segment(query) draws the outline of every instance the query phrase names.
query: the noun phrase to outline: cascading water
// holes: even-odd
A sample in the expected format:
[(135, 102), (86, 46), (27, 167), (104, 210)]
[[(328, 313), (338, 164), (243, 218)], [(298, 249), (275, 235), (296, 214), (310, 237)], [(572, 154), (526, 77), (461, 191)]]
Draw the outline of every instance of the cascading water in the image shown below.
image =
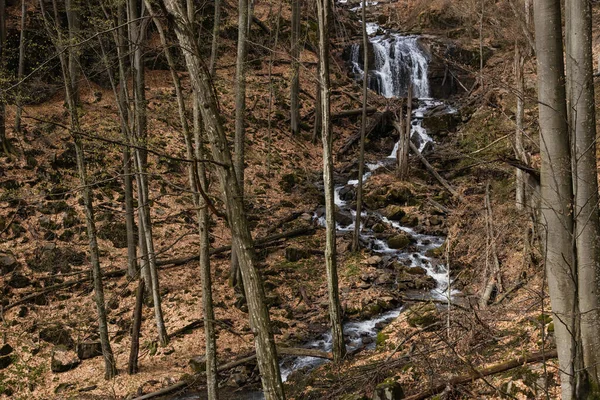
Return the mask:
[[(375, 37), (370, 40), (374, 57), (374, 64), (368, 71), (369, 88), (388, 98), (399, 97), (406, 97), (409, 85), (412, 84), (414, 98), (429, 98), (429, 83), (427, 78), (428, 68), (428, 59), (419, 46), (417, 36), (402, 36), (398, 34), (387, 34)], [(363, 68), (363, 60), (361, 59), (360, 44), (353, 44), (350, 53), (350, 62), (357, 79), (362, 79), (364, 74)]]

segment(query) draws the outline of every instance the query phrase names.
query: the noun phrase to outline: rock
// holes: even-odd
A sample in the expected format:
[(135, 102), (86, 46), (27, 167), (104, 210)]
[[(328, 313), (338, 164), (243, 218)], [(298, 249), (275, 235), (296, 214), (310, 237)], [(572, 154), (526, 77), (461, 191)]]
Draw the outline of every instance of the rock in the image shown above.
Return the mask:
[(351, 214), (348, 212), (340, 210), (339, 210), (335, 212), (335, 219), (338, 224), (343, 227), (350, 225), (353, 221)]
[(404, 269), (408, 274), (415, 275), (427, 275), (427, 271), (425, 268), (417, 266), (413, 266), (415, 267), (408, 267)]
[(371, 286), (372, 285), (366, 282), (362, 282), (357, 286), (361, 289), (365, 290), (370, 288)]
[(394, 380), (390, 378), (381, 383), (376, 386), (373, 396), (373, 400), (399, 400), (404, 399), (404, 393), (402, 388), (399, 383)]
[[(108, 240), (112, 243), (115, 248), (127, 248), (127, 235), (126, 224), (123, 222), (110, 222), (99, 227), (97, 234), (100, 239)], [(135, 240), (136, 244), (138, 240), (137, 235), (137, 227), (134, 231)]]
[(63, 199), (58, 201), (49, 201), (42, 205), (39, 210), (42, 214), (51, 215), (60, 213), (72, 209), (68, 205)]
[(339, 196), (341, 200), (348, 201), (352, 201), (356, 199), (356, 189), (354, 185), (347, 185), (345, 186), (339, 190)]
[(372, 266), (377, 266), (382, 260), (383, 259), (379, 256), (372, 256), (360, 262), (362, 263), (360, 264)]
[(461, 121), (460, 113), (448, 113), (447, 107), (445, 105), (440, 107), (432, 109), (424, 115), (422, 126), (424, 128), (432, 135), (441, 135), (456, 131), (457, 126)]
[(60, 325), (56, 324), (50, 326), (43, 329), (39, 332), (39, 337), (40, 339), (57, 346), (64, 346), (68, 348), (73, 348), (75, 344), (71, 336), (67, 330)]
[(391, 220), (398, 221), (400, 221), (406, 214), (402, 207), (397, 205), (389, 205), (383, 210), (382, 214), (387, 218)]
[(84, 252), (78, 252), (70, 247), (59, 247), (52, 243), (48, 243), (35, 249), (34, 254), (26, 260), (28, 267), (35, 272), (48, 272), (59, 273), (57, 272), (67, 273), (71, 271), (71, 266), (82, 266), (86, 259), (86, 256)]
[(76, 166), (76, 154), (75, 145), (69, 142), (66, 146), (67, 148), (59, 155), (55, 156), (51, 163), (52, 167), (56, 169), (62, 168), (69, 169), (74, 169)]
[(393, 249), (401, 250), (404, 249), (410, 245), (411, 239), (409, 235), (405, 233), (401, 233), (392, 237), (388, 240), (388, 246)]
[(227, 383), (230, 386), (234, 386), (240, 387), (244, 385), (247, 381), (248, 377), (244, 374), (240, 373), (233, 373)]
[(11, 277), (7, 283), (10, 287), (18, 289), (27, 287), (31, 284), (31, 280), (27, 277), (17, 272), (14, 272)]
[(429, 223), (431, 226), (435, 226), (442, 225), (443, 223), (443, 221), (441, 217), (434, 215), (430, 217), (429, 218)]
[(293, 262), (300, 261), (298, 260), (309, 258), (311, 255), (309, 251), (308, 250), (291, 247), (287, 247), (285, 251), (285, 257), (288, 261)]
[(417, 216), (411, 215), (405, 215), (400, 221), (403, 226), (414, 227), (418, 225), (419, 223), (419, 219)]
[(11, 255), (6, 253), (0, 253), (0, 273), (3, 275), (7, 274), (15, 270), (19, 265), (18, 261)]
[(391, 284), (394, 282), (394, 278), (391, 273), (385, 272), (384, 272), (377, 277), (374, 283), (378, 285), (384, 285)]
[(60, 373), (68, 371), (73, 369), (77, 367), (81, 362), (74, 351), (69, 350), (64, 346), (56, 346), (53, 350), (51, 360), (51, 371), (55, 373)]
[(385, 232), (387, 228), (385, 224), (381, 223), (375, 223), (377, 224), (373, 225), (372, 229), (374, 233), (381, 233)]
[(204, 355), (200, 355), (194, 357), (189, 360), (188, 364), (190, 368), (194, 374), (198, 374), (204, 372), (206, 369), (206, 356)]
[(429, 326), (435, 323), (440, 321), (439, 313), (436, 306), (432, 303), (419, 303), (412, 306), (406, 311), (406, 315), (408, 324), (412, 327), (419, 328), (424, 328)]
[(0, 356), (5, 356), (9, 355), (13, 352), (13, 348), (12, 347), (10, 344), (7, 343), (0, 347)]
[(78, 358), (82, 360), (89, 359), (103, 355), (102, 350), (101, 342), (99, 341), (87, 341), (81, 342), (77, 344), (77, 352)]
[(11, 365), (13, 360), (11, 356), (9, 355), (5, 355), (7, 356), (0, 356), (0, 370), (4, 369), (10, 366)]
[(62, 224), (65, 229), (71, 228), (82, 223), (80, 219), (79, 219), (75, 210), (71, 209), (68, 209), (63, 215), (63, 220)]
[(386, 197), (387, 201), (403, 205), (408, 205), (412, 202), (414, 198), (413, 194), (409, 188), (404, 186), (399, 187), (394, 187), (388, 192)]

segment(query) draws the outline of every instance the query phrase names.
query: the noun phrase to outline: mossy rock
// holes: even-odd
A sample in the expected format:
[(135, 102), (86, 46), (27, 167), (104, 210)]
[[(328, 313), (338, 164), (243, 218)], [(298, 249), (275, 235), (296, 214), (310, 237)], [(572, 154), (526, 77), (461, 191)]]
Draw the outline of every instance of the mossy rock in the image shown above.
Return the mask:
[(432, 303), (420, 303), (412, 306), (408, 309), (406, 313), (407, 319), (408, 324), (412, 327), (419, 328), (424, 328), (429, 327), (429, 329), (434, 329), (435, 327), (430, 327), (434, 323), (441, 321), (440, 316), (436, 306)]
[(409, 205), (414, 203), (414, 196), (412, 192), (408, 187), (404, 186), (400, 186), (398, 187), (394, 187), (389, 190), (386, 196), (386, 200), (398, 204), (405, 205)]
[(404, 393), (401, 385), (392, 378), (389, 378), (384, 381), (376, 386), (373, 396), (373, 400), (400, 400), (404, 398)]
[(391, 220), (398, 221), (400, 221), (406, 214), (402, 207), (397, 205), (389, 205), (383, 210), (382, 214), (387, 218)]
[(394, 236), (389, 239), (388, 240), (388, 246), (393, 249), (399, 250), (403, 250), (409, 246), (411, 242), (411, 238), (408, 234), (404, 233), (400, 233), (400, 234)]
[(295, 187), (298, 182), (299, 184), (299, 179), (297, 175), (295, 174), (289, 173), (291, 174), (287, 174), (283, 175), (279, 183), (280, 188), (286, 193), (291, 193), (292, 189)]

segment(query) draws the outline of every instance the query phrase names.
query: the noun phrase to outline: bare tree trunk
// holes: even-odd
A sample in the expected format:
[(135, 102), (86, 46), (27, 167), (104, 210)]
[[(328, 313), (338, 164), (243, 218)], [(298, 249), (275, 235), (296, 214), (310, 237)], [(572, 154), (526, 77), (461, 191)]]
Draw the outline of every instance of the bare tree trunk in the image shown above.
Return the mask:
[(398, 147), (396, 156), (398, 164), (397, 165), (397, 172), (398, 178), (402, 180), (406, 179), (408, 172), (408, 161), (409, 145), (407, 139), (406, 130), (404, 124), (405, 124), (404, 113), (404, 99), (400, 98), (399, 115), (398, 119), (399, 123)]
[[(589, 382), (586, 389), (593, 391), (595, 398), (600, 392), (600, 322), (600, 272), (598, 194), (596, 155), (596, 130), (592, 42), (592, 13), (590, 1), (585, 0), (569, 0), (564, 7), (569, 10), (567, 14), (567, 53), (566, 58), (572, 60), (567, 65), (568, 82), (570, 82), (568, 105), (572, 147), (574, 200), (575, 230), (577, 264), (578, 294), (581, 330), (581, 344), (585, 371)], [(591, 396), (588, 391), (584, 396)]]
[(83, 144), (79, 135), (81, 131), (76, 105), (71, 88), (71, 80), (69, 66), (64, 52), (63, 39), (59, 22), (59, 17), (56, 0), (52, 0), (55, 26), (51, 27), (44, 5), (44, 0), (40, 0), (40, 6), (47, 32), (54, 42), (60, 61), (65, 88), (65, 98), (70, 116), (71, 130), (74, 137), (77, 164), (81, 185), (81, 189), (84, 205), (92, 271), (95, 299), (98, 315), (99, 333), (105, 364), (105, 379), (112, 379), (117, 373), (116, 365), (109, 339), (103, 287), (94, 215), (92, 192), (87, 180), (87, 174), (85, 162)]
[(143, 308), (144, 292), (144, 280), (140, 278), (138, 281), (138, 287), (136, 293), (136, 302), (132, 320), (133, 321), (131, 333), (131, 339), (130, 352), (128, 364), (128, 375), (136, 374), (139, 370), (138, 366), (139, 344), (139, 340), (141, 328)]
[(406, 118), (402, 126), (404, 128), (401, 135), (401, 140), (398, 151), (400, 156), (398, 160), (399, 170), (399, 176), (400, 180), (404, 180), (408, 179), (408, 170), (409, 152), (412, 129), (412, 113), (413, 91), (413, 86), (412, 83), (408, 85)]
[(329, 65), (329, 23), (331, 11), (331, 5), (330, 0), (317, 0), (318, 27), (319, 33), (319, 75), (321, 98), (322, 133), (323, 153), (323, 171), (326, 213), (326, 243), (325, 256), (329, 298), (330, 321), (332, 328), (332, 337), (333, 345), (332, 352), (336, 363), (341, 362), (346, 353), (343, 332), (339, 294), (336, 258), (336, 233), (333, 172), (332, 136), (330, 113), (330, 88)]
[(573, 217), (571, 207), (573, 196), (569, 139), (567, 125), (567, 113), (565, 101), (564, 71), (562, 43), (560, 2), (552, 0), (535, 0), (534, 20), (536, 35), (539, 113), (540, 134), (542, 218), (546, 230), (545, 259), (549, 290), (555, 324), (555, 332), (560, 369), (560, 375), (563, 400), (578, 398), (576, 392), (579, 380), (577, 371), (583, 365), (577, 346), (579, 335), (577, 292), (577, 277), (573, 241)]
[(214, 10), (213, 31), (213, 35), (211, 49), (211, 55), (209, 69), (212, 77), (214, 77), (216, 69), (216, 62), (218, 54), (218, 42), (220, 29), (221, 7), (221, 0), (214, 0)]
[[(27, 3), (26, 0), (21, 0), (21, 20), (20, 27), (19, 50), (19, 56), (17, 77), (17, 81), (20, 82), (23, 78), (24, 74), (25, 60), (25, 44), (26, 36), (25, 32), (26, 24), (26, 7)], [(22, 95), (22, 91), (20, 87), (19, 87), (16, 99), (15, 132), (21, 132), (21, 125), (22, 103), (23, 102)], [(0, 12), (4, 12), (1, 9)]]
[(221, 122), (209, 71), (197, 58), (198, 49), (189, 26), (189, 22), (178, 0), (164, 0), (165, 6), (175, 19), (177, 36), (185, 58), (193, 88), (199, 94), (203, 125), (211, 146), (214, 161), (218, 165), (217, 172), (227, 208), (227, 214), (233, 237), (233, 246), (237, 252), (249, 309), (250, 325), (255, 338), (257, 357), (264, 393), (266, 400), (280, 400), (285, 398), (270, 321), (268, 310), (266, 306), (262, 282), (255, 268), (255, 260), (254, 247), (241, 197), (241, 189), (235, 175), (232, 159), (225, 132)]
[(74, 97), (73, 99), (76, 105), (80, 103), (78, 86), (79, 76), (79, 49), (76, 45), (79, 39), (78, 38), (80, 27), (80, 5), (78, 0), (65, 0), (65, 5), (68, 24), (69, 45), (68, 58), (68, 64), (70, 79), (71, 91)]
[[(524, 59), (520, 51), (519, 45), (515, 41), (515, 56), (514, 67), (516, 84), (517, 98), (515, 121), (516, 119), (515, 150), (517, 159), (527, 166), (529, 163), (523, 142), (523, 130), (524, 108), (524, 76), (523, 72), (524, 64)], [(520, 169), (516, 168), (516, 209), (523, 210), (527, 201), (526, 198), (526, 177), (524, 172)]]
[[(6, 94), (4, 90), (0, 90), (0, 144), (4, 153), (7, 154), (10, 152), (10, 147), (6, 135)], [(5, 0), (0, 0), (0, 70), (4, 70), (6, 53), (5, 47), (6, 43), (6, 7)]]
[[(237, 53), (236, 70), (235, 103), (236, 108), (235, 113), (234, 163), (236, 177), (240, 188), (243, 204), (244, 186), (244, 153), (245, 131), (246, 91), (246, 66), (249, 26), (251, 19), (249, 3), (250, 0), (239, 0), (238, 11), (239, 15), (238, 22), (238, 34)], [(242, 283), (240, 279), (240, 269), (237, 255), (235, 250), (232, 250), (231, 257), (231, 283), (235, 287)]]
[(292, 73), (290, 95), (291, 123), (291, 130), (293, 135), (297, 135), (299, 132), (299, 93), (300, 83), (299, 79), (300, 69), (300, 55), (301, 49), (300, 38), (301, 0), (292, 0), (291, 37), (291, 65)]
[(361, 231), (361, 220), (362, 204), (363, 186), (364, 164), (364, 151), (367, 117), (368, 73), (368, 53), (367, 51), (369, 42), (366, 27), (366, 0), (362, 0), (362, 22), (363, 54), (363, 101), (362, 108), (361, 131), (359, 154), (359, 167), (358, 176), (357, 199), (355, 225), (352, 247), (354, 251), (358, 251), (360, 246), (359, 242)]

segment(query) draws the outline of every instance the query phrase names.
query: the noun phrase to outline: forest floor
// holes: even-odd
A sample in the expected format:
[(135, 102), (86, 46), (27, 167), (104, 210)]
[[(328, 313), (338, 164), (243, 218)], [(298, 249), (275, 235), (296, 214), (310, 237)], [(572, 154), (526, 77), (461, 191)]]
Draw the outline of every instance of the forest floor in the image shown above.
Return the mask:
[[(436, 169), (460, 192), (463, 201), (451, 198), (415, 159), (411, 159), (411, 180), (399, 184), (393, 171), (381, 169), (366, 186), (367, 196), (406, 188), (414, 201), (403, 210), (417, 218), (419, 230), (448, 238), (436, 256), (439, 262), (449, 263), (457, 293), (452, 307), (408, 303), (417, 315), (430, 316), (437, 325), (432, 330), (426, 319), (410, 322), (405, 313), (378, 333), (376, 350), (363, 351), (336, 367), (328, 363), (315, 371), (295, 376), (286, 387), (291, 398), (340, 398), (348, 394), (370, 396), (376, 385), (392, 377), (411, 395), (433, 384), (526, 354), (553, 349), (553, 327), (544, 281), (543, 260), (536, 248), (527, 213), (517, 211), (514, 204), (514, 169), (497, 160), (512, 153), (515, 99), (512, 88), (512, 49), (495, 44), (492, 37), (486, 45), (494, 49), (484, 68), (486, 85), (454, 99), (463, 119), (454, 130), (433, 136), (437, 147), (428, 157)], [(156, 390), (191, 377), (190, 359), (205, 352), (202, 327), (174, 337), (166, 348), (157, 347), (152, 307), (144, 307), (139, 374), (125, 374), (137, 281), (122, 276), (105, 278), (105, 294), (109, 310), (109, 331), (120, 374), (114, 380), (104, 381), (102, 357), (83, 360), (77, 368), (63, 373), (51, 373), (50, 362), (56, 343), (68, 345), (96, 339), (97, 323), (91, 282), (80, 279), (88, 270), (87, 241), (69, 132), (57, 125), (67, 121), (62, 91), (48, 101), (25, 108), (23, 135), (10, 134), (18, 155), (0, 158), (0, 275), (2, 314), (2, 341), (14, 347), (11, 366), (0, 371), (0, 397), (20, 399), (121, 399)], [(245, 197), (255, 239), (313, 225), (312, 216), (323, 200), (318, 187), (322, 164), (320, 140), (312, 141), (316, 64), (316, 55), (306, 49), (302, 55), (302, 121), (307, 127), (299, 137), (289, 136), (287, 95), (290, 73), (288, 53), (276, 52), (269, 77), (269, 54), (258, 45), (251, 48), (248, 81), (248, 105)], [(258, 252), (277, 344), (300, 345), (328, 329), (327, 292), (323, 255), (324, 230), (318, 227), (314, 233), (274, 243)], [(163, 156), (150, 155), (152, 218), (160, 261), (195, 255), (199, 242), (184, 164)], [(124, 235), (124, 214), (120, 147), (89, 138), (85, 147), (94, 188), (102, 268), (106, 274), (125, 269), (127, 257)], [(368, 251), (350, 253), (350, 236), (338, 235), (340, 290), (346, 319), (360, 319), (400, 304), (405, 293), (388, 284), (363, 285), (365, 275), (378, 274)], [(211, 258), (219, 364), (235, 360), (253, 351), (253, 338), (246, 315), (229, 283), (229, 252)], [(558, 382), (556, 362), (526, 365), (467, 385), (449, 387), (446, 398), (557, 398)], [(159, 274), (167, 330), (172, 333), (202, 318), (200, 272), (196, 261), (180, 265), (165, 265)], [(169, 71), (148, 70), (149, 146), (164, 155), (184, 156), (184, 149)], [(119, 121), (112, 91), (87, 80), (81, 87), (82, 128), (94, 136), (119, 140)], [(235, 40), (223, 40), (215, 85), (228, 132), (233, 132), (234, 108)], [(360, 85), (352, 80), (341, 57), (343, 44), (333, 46), (332, 80), (335, 90), (332, 96), (333, 112), (360, 108)], [(487, 308), (478, 305), (490, 257), (484, 197), (489, 182), (495, 245), (502, 272), (502, 289)], [(455, 31), (432, 23), (444, 11), (439, 2), (413, 2), (383, 5), (424, 24), (409, 28), (414, 32), (442, 34)], [(530, 59), (526, 65), (526, 122), (532, 161), (536, 164), (535, 66)], [(335, 121), (335, 154), (360, 127), (359, 116)], [(240, 388), (230, 371), (219, 377), (233, 397), (257, 385), (257, 371), (250, 370)], [(392, 137), (371, 140), (366, 160), (377, 161), (391, 152)], [(336, 181), (346, 181), (357, 157), (354, 151), (336, 158)], [(222, 220), (214, 217), (211, 238), (213, 249), (229, 244), (229, 232)], [(274, 22), (272, 3), (257, 3), (256, 14), (260, 20)], [(382, 110), (391, 103), (371, 92), (368, 103)], [(289, 259), (288, 248), (308, 250), (301, 259)], [(224, 32), (236, 24), (233, 12), (224, 21)], [(211, 195), (219, 198), (216, 177), (211, 176)], [(45, 288), (74, 281), (78, 283), (44, 293)], [(462, 38), (462, 46), (476, 48), (476, 40)], [(24, 296), (38, 293), (27, 302), (11, 307)], [(13, 121), (15, 109), (9, 106), (7, 121)], [(289, 21), (289, 12), (284, 6), (282, 18)], [(450, 212), (439, 212), (438, 202)], [(280, 225), (294, 212), (297, 217)], [(269, 108), (271, 81), (274, 94)]]

